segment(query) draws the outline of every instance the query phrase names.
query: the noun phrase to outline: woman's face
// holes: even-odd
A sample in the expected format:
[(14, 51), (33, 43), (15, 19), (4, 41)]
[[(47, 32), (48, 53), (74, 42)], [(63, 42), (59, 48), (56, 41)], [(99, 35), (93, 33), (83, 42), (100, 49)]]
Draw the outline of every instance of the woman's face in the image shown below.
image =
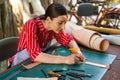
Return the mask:
[(52, 30), (56, 33), (58, 33), (62, 30), (64, 29), (66, 21), (67, 21), (67, 15), (63, 15), (61, 16), (60, 16), (56, 18), (55, 18), (52, 20), (51, 21), (50, 25), (49, 25), (51, 29)]

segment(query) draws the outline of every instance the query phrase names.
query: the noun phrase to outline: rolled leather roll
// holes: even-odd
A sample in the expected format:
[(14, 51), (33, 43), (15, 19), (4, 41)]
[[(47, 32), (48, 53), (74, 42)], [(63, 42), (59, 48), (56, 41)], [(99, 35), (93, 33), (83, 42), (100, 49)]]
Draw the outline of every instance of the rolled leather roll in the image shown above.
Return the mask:
[(92, 44), (92, 47), (91, 48), (101, 51), (106, 51), (108, 49), (109, 45), (109, 44), (108, 40), (105, 39), (101, 37), (97, 37)]
[(82, 28), (82, 27), (70, 22), (67, 22), (65, 26), (65, 31), (72, 35), (77, 42), (78, 43), (87, 47), (93, 49), (100, 51), (106, 51), (108, 49), (109, 45), (109, 41), (101, 37), (101, 34), (95, 31), (89, 30)]

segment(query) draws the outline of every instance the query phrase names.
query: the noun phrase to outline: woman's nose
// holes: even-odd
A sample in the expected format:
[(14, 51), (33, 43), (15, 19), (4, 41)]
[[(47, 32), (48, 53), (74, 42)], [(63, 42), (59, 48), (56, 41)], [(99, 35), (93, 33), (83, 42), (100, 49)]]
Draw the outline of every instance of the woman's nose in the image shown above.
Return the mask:
[(61, 29), (65, 29), (65, 24), (62, 24)]

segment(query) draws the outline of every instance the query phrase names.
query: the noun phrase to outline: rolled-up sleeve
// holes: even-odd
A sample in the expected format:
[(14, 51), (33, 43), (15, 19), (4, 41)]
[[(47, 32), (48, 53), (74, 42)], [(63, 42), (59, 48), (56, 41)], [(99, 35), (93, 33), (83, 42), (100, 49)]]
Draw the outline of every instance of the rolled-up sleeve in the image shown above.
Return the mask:
[(57, 41), (58, 42), (62, 45), (68, 47), (70, 41), (71, 42), (73, 39), (73, 37), (69, 34), (62, 30), (62, 31), (57, 34), (55, 34), (55, 37)]

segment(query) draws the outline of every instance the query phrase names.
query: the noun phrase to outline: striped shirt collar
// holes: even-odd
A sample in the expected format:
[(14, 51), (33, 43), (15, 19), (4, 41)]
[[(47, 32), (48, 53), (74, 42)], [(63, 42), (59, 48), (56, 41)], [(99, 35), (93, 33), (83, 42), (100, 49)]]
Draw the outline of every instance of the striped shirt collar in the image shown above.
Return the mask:
[(36, 18), (35, 19), (36, 25), (37, 25), (41, 33), (42, 32), (48, 32), (47, 28), (46, 30), (43, 24), (41, 19), (38, 17)]

